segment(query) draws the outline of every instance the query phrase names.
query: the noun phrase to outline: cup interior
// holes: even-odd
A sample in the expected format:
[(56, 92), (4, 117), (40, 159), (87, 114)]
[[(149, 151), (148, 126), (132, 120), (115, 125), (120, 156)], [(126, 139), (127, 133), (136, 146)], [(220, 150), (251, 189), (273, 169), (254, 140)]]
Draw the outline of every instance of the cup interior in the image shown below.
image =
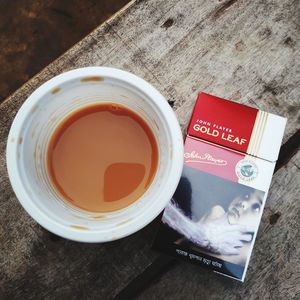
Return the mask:
[[(89, 76), (83, 75), (60, 82), (52, 82), (51, 86), (38, 91), (36, 95), (32, 95), (33, 100), (22, 110), (22, 120), (18, 125), (18, 129), (10, 133), (8, 143), (15, 147), (8, 146), (7, 151), (11, 151), (10, 155), (15, 155), (16, 168), (10, 176), (17, 175), (23, 189), (16, 194), (25, 208), (36, 220), (48, 220), (42, 224), (48, 228), (47, 229), (67, 238), (84, 241), (109, 241), (119, 238), (135, 231), (142, 227), (143, 218), (150, 219), (147, 215), (151, 210), (157, 210), (160, 201), (166, 185), (170, 184), (170, 174), (174, 165), (173, 152), (175, 145), (170, 124), (164, 113), (157, 104), (152, 101), (151, 96), (138, 87), (113, 76)], [(155, 136), (158, 148), (158, 164), (156, 173), (152, 183), (146, 192), (136, 201), (126, 208), (117, 211), (106, 213), (96, 213), (84, 211), (64, 201), (53, 186), (47, 172), (46, 154), (49, 140), (55, 129), (67, 115), (81, 108), (96, 103), (119, 103), (138, 113), (146, 122), (151, 129)], [(180, 150), (180, 138), (176, 143)]]

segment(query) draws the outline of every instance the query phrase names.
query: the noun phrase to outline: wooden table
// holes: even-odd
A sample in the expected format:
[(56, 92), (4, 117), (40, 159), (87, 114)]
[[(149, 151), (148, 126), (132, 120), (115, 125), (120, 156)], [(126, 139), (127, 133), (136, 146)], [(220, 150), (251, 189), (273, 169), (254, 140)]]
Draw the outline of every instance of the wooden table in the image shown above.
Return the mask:
[[(175, 0), (171, 1), (151, 0), (147, 1), (133, 1), (19, 89), (0, 106), (0, 295), (0, 299), (29, 298), (104, 299), (134, 297), (146, 299), (300, 299), (300, 244), (299, 225), (300, 221), (299, 188), (300, 173), (299, 135), (300, 60), (299, 49), (300, 39), (299, 28), (300, 12), (299, 1), (261, 1), (233, 0), (221, 1)], [(150, 82), (167, 98), (177, 115), (184, 131), (198, 92), (203, 91), (285, 116), (288, 120), (284, 141), (249, 267), (245, 283), (241, 284), (203, 270), (197, 267), (165, 257), (150, 249), (158, 223), (158, 219), (134, 235), (111, 243), (94, 245), (72, 242), (53, 235), (42, 228), (26, 214), (13, 193), (7, 175), (5, 161), (6, 139), (14, 116), (25, 99), (40, 85), (54, 76), (69, 69), (91, 65), (116, 67), (135, 73)]]

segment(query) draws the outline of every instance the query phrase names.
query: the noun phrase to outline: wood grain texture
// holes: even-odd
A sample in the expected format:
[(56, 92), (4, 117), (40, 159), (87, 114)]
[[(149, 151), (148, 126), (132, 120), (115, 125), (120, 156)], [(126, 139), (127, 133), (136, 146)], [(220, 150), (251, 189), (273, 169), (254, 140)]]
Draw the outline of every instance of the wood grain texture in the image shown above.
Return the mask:
[(299, 262), (300, 250), (299, 246), (300, 236), (299, 226), (300, 220), (300, 207), (298, 203), (300, 191), (300, 174), (299, 169), (300, 151), (286, 166), (277, 172), (274, 177), (255, 245), (247, 273), (246, 279), (244, 283), (235, 282), (230, 279), (207, 272), (197, 266), (181, 262), (174, 268), (159, 279), (146, 290), (139, 295), (138, 299), (186, 299), (186, 295), (190, 295), (189, 299), (273, 299), (300, 299), (300, 266)]
[[(198, 92), (203, 91), (285, 116), (289, 119), (284, 139), (285, 142), (299, 130), (299, 70), (299, 43), (299, 1), (281, 1), (277, 0), (263, 1), (220, 1), (176, 0), (170, 1), (151, 0), (147, 1), (133, 1), (121, 11), (98, 28), (18, 90), (0, 106), (0, 294), (9, 298), (34, 298), (39, 297), (49, 299), (56, 297), (90, 298), (97, 297), (108, 299), (116, 295), (155, 260), (158, 254), (150, 249), (157, 222), (151, 224), (140, 232), (120, 241), (101, 245), (87, 245), (64, 240), (45, 231), (28, 216), (18, 202), (9, 184), (5, 163), (5, 145), (10, 126), (17, 111), (30, 93), (45, 81), (62, 72), (79, 67), (95, 65), (121, 68), (139, 75), (151, 83), (165, 96), (176, 112), (183, 130), (185, 129)], [(277, 194), (290, 200), (280, 202), (280, 216), (277, 223), (266, 231), (267, 240), (259, 237), (249, 272), (257, 283), (252, 285), (259, 290), (253, 292), (258, 297), (262, 292), (271, 295), (276, 283), (274, 270), (272, 275), (259, 267), (256, 260), (267, 259), (271, 263), (268, 249), (285, 249), (292, 246), (299, 250), (299, 237), (293, 244), (284, 242), (283, 232), (295, 238), (298, 229), (295, 220), (285, 221), (297, 207), (292, 200), (297, 196), (296, 185), (284, 178), (280, 185), (273, 185), (269, 199), (276, 199)], [(272, 268), (281, 274), (291, 272), (285, 277), (285, 285), (275, 291), (281, 296), (288, 294), (286, 288), (296, 286), (297, 282), (292, 272), (298, 264), (292, 269), (286, 269), (284, 263), (276, 259)], [(182, 272), (191, 278), (195, 277), (194, 286), (205, 278), (212, 286), (223, 280), (188, 266)], [(296, 171), (295, 163), (291, 163), (281, 170), (287, 173)], [(178, 279), (177, 284), (183, 289), (185, 282)], [(210, 289), (212, 295), (218, 296), (218, 289)], [(197, 292), (191, 288), (191, 292), (185, 289), (187, 296)], [(270, 211), (266, 209), (264, 219), (269, 217)], [(230, 280), (224, 288), (235, 285)], [(165, 286), (171, 283), (167, 277)], [(280, 220), (282, 227), (276, 226)], [(294, 255), (291, 247), (290, 256)], [(146, 291), (153, 296), (153, 291)]]
[(84, 0), (75, 0), (71, 1), (67, 0), (49, 0), (45, 1), (39, 0), (34, 1), (30, 0), (2, 0), (0, 3), (0, 63), (1, 67), (0, 72), (0, 103), (8, 96), (43, 68), (88, 34), (111, 15), (117, 11), (130, 1), (127, 0)]

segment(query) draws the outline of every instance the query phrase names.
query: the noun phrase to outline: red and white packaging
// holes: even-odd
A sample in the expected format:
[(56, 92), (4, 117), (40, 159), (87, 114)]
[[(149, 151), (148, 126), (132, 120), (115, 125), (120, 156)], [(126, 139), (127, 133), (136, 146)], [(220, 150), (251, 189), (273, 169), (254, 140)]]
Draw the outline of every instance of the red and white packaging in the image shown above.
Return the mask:
[(181, 179), (177, 189), (171, 201), (164, 211), (161, 226), (154, 244), (155, 248), (167, 253), (201, 265), (206, 268), (241, 281), (244, 280), (263, 211), (276, 162), (280, 148), (286, 122), (285, 118), (213, 96), (204, 93), (200, 93), (194, 108), (185, 139), (184, 167)]

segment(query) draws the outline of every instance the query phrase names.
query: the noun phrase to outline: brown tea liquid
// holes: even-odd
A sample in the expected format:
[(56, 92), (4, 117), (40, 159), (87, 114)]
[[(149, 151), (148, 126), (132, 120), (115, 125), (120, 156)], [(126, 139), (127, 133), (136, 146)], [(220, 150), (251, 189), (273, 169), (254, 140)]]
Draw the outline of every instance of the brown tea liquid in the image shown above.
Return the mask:
[(110, 103), (108, 104), (98, 104), (85, 107), (69, 115), (58, 127), (52, 136), (48, 147), (47, 156), (48, 171), (53, 184), (57, 191), (68, 201), (73, 205), (85, 210), (95, 212), (107, 212), (121, 209), (129, 205), (142, 196), (151, 183), (156, 172), (158, 161), (158, 151), (155, 138), (151, 130), (142, 118), (132, 111), (125, 107), (117, 104)]

